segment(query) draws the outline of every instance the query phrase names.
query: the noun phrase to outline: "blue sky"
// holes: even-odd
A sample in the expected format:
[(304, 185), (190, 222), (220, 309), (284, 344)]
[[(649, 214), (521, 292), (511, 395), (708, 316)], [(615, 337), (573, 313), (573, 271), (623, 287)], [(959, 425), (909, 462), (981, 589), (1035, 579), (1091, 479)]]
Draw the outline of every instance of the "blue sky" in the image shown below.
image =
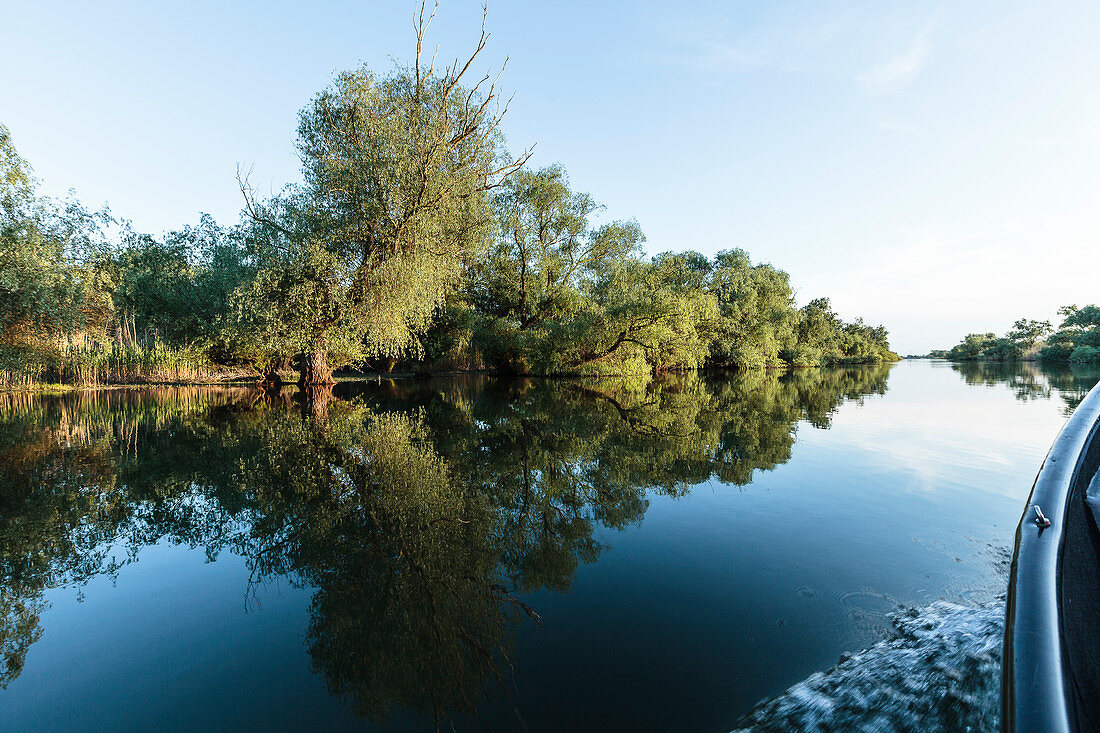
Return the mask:
[[(607, 218), (637, 217), (647, 235), (649, 253), (693, 248), (707, 254), (736, 245), (790, 273), (800, 302), (827, 295), (841, 314), (887, 325), (896, 349), (907, 354), (950, 345), (970, 331), (1005, 331), (1017, 317), (1054, 318), (1057, 305), (1100, 301), (1100, 2), (831, 3), (490, 2), (485, 68), (510, 58), (501, 86), (516, 95), (504, 127), (514, 150), (537, 142), (535, 164), (563, 162), (576, 185), (607, 205)], [(107, 204), (139, 229), (158, 232), (193, 222), (202, 210), (225, 222), (237, 221), (241, 200), (234, 178), (237, 163), (253, 168), (253, 183), (272, 190), (297, 177), (294, 136), (297, 110), (339, 70), (365, 63), (379, 70), (413, 54), (413, 2), (9, 3), (0, 21), (0, 116), (50, 194), (72, 188), (91, 205)], [(444, 0), (428, 41), (444, 59), (462, 55), (477, 41), (481, 5), (467, 0)]]

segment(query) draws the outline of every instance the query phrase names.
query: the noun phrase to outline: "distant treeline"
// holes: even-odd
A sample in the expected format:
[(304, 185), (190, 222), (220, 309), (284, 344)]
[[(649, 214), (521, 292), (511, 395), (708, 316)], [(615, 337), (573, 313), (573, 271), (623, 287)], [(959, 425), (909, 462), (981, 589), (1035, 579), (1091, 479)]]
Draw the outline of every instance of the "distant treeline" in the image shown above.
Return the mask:
[(1036, 359), (1055, 362), (1100, 363), (1100, 307), (1093, 305), (1081, 307), (1070, 305), (1058, 309), (1063, 321), (1056, 331), (1050, 321), (1018, 320), (1005, 336), (997, 337), (994, 333), (970, 334), (960, 343), (948, 350), (932, 351), (929, 356), (949, 359), (955, 361), (1012, 361), (1026, 359)]
[(788, 274), (735, 248), (708, 258), (694, 251), (642, 256), (643, 235), (635, 220), (596, 224), (600, 206), (590, 195), (572, 190), (563, 167), (526, 168), (529, 152), (513, 157), (504, 147), (496, 88), (482, 81), (464, 87), (466, 70), (484, 46), (484, 36), (466, 64), (426, 69), (420, 59), (380, 77), (365, 67), (340, 74), (300, 112), (297, 144), (304, 180), (263, 201), (240, 179), (245, 208), (239, 224), (221, 227), (211, 217), (159, 237), (136, 232), (104, 212), (91, 212), (72, 197), (61, 202), (38, 195), (29, 165), (17, 154), (7, 129), (0, 125), (0, 383), (186, 381), (247, 373), (273, 382), (292, 369), (303, 384), (331, 383), (334, 369), (482, 370), (520, 374), (618, 375), (704, 368), (750, 369), (893, 361), (885, 328), (841, 320), (823, 298), (796, 309)]

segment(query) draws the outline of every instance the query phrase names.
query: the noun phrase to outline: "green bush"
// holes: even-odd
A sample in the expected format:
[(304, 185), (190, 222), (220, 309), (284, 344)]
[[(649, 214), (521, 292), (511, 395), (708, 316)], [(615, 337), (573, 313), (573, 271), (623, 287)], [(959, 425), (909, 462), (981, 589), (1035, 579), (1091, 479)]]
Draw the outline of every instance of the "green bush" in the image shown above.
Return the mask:
[(985, 349), (981, 356), (982, 358), (997, 361), (1013, 361), (1018, 359), (1022, 354), (1022, 349), (1017, 343), (1007, 338), (998, 338), (990, 345)]
[(1090, 346), (1077, 346), (1069, 357), (1069, 361), (1078, 363), (1085, 362), (1089, 363), (1096, 362), (1100, 362), (1100, 347)]
[(1100, 347), (1100, 328), (1093, 328), (1080, 333), (1074, 342), (1078, 346), (1085, 346)]
[(800, 344), (784, 356), (790, 365), (796, 367), (810, 367), (819, 366), (822, 361), (822, 355), (817, 349), (803, 344)]
[(1041, 360), (1056, 361), (1064, 361), (1069, 360), (1074, 349), (1071, 343), (1066, 343), (1062, 342), (1049, 344), (1041, 348), (1038, 355)]

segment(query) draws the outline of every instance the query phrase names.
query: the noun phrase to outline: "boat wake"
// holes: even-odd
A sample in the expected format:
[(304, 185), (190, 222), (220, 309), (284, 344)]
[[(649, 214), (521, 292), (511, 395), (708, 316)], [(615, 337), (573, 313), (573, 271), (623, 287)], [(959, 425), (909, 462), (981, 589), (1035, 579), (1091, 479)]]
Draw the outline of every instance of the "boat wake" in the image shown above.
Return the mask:
[(972, 608), (940, 600), (924, 608), (901, 611), (892, 618), (891, 636), (861, 653), (841, 656), (841, 661), (829, 671), (815, 673), (777, 697), (762, 702), (740, 721), (735, 731), (995, 731), (1000, 717), (1001, 654), (1004, 630), (1004, 598)]

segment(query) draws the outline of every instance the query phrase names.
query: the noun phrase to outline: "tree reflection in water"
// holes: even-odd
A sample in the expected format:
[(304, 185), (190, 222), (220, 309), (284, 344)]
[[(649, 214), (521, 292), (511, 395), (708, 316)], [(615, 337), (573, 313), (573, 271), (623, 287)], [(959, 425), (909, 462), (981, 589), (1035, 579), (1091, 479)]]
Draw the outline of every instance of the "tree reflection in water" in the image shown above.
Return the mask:
[(1094, 364), (1049, 363), (1045, 362), (1004, 362), (967, 361), (951, 363), (951, 368), (961, 374), (967, 384), (994, 386), (1000, 384), (1006, 384), (1021, 401), (1041, 400), (1048, 399), (1056, 394), (1065, 404), (1064, 412), (1067, 416), (1073, 412), (1090, 390), (1100, 379), (1100, 367)]
[(602, 550), (596, 528), (619, 529), (643, 520), (651, 493), (678, 497), (708, 479), (743, 487), (756, 473), (788, 461), (799, 421), (826, 428), (839, 404), (886, 390), (888, 366), (753, 374), (706, 379), (697, 374), (663, 377), (649, 382), (512, 380), (471, 377), (342, 385), (317, 391), (187, 388), (89, 392), (50, 398), (0, 395), (0, 629), (0, 686), (19, 676), (27, 650), (39, 637), (47, 590), (121, 572), (147, 546), (164, 541), (204, 550), (212, 560), (225, 549), (245, 559), (252, 584), (280, 576), (313, 592), (306, 640), (314, 670), (361, 715), (381, 721), (400, 708), (441, 720), (474, 711), (492, 685), (507, 689), (505, 674), (518, 622), (538, 623), (538, 614), (521, 599), (533, 590), (569, 588), (580, 564), (596, 561)]

